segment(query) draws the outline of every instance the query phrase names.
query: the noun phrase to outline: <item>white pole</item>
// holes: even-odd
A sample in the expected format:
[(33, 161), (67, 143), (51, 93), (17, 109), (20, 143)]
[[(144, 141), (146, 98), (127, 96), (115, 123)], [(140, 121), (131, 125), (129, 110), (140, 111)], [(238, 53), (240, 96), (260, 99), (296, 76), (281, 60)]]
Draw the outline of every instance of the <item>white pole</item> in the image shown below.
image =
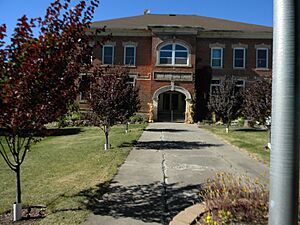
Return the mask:
[(299, 19), (298, 15), (299, 7), (299, 1), (289, 0), (274, 0), (274, 6), (273, 55), (273, 77), (272, 100), (272, 125), (271, 130), (272, 134), (271, 141), (270, 174), (269, 225), (294, 225), (298, 224), (298, 203), (299, 181), (299, 121), (300, 103), (299, 62), (300, 58), (299, 49), (299, 32), (296, 28), (299, 24)]

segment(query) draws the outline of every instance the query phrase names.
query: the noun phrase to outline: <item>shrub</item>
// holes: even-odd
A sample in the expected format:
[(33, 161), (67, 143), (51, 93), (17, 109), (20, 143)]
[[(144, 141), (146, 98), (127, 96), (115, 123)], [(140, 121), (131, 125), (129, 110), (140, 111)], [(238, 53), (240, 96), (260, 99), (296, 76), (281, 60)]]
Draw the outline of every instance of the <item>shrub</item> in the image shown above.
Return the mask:
[(138, 114), (131, 116), (129, 120), (129, 121), (131, 124), (140, 123), (146, 123), (147, 121), (147, 120), (146, 116), (145, 116), (141, 114)]
[(267, 224), (268, 206), (268, 190), (266, 184), (260, 183), (258, 179), (251, 179), (250, 177), (244, 176), (240, 177), (225, 173), (217, 174), (216, 178), (208, 181), (207, 185), (201, 193), (202, 196), (209, 210), (209, 213), (201, 219), (201, 224), (209, 225), (214, 224), (230, 224), (235, 223), (258, 224)]

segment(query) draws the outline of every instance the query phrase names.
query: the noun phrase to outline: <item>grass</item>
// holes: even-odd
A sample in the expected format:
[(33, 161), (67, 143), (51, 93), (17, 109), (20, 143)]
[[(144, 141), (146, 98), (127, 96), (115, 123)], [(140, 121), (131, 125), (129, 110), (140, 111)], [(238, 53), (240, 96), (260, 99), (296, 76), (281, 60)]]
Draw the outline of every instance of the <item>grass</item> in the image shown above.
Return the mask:
[[(138, 139), (146, 125), (130, 125), (130, 132), (125, 135), (124, 126), (116, 126), (111, 130), (110, 139), (111, 149), (107, 151), (103, 151), (104, 139), (104, 134), (100, 133), (100, 129), (94, 127), (82, 128), (79, 133), (70, 135), (49, 137), (34, 145), (28, 153), (21, 169), (22, 199), (23, 205), (38, 205), (42, 204), (47, 206), (47, 215), (45, 219), (38, 221), (39, 224), (80, 224), (90, 213), (84, 206), (85, 197), (78, 193), (92, 188), (99, 184), (104, 183), (112, 179), (116, 173), (119, 166), (123, 163), (132, 147), (134, 142)], [(0, 158), (0, 214), (10, 210), (12, 204), (15, 200), (15, 174), (8, 167), (2, 158)]]
[(201, 128), (203, 128), (219, 136), (233, 145), (239, 148), (245, 149), (246, 150), (265, 163), (269, 162), (270, 155), (269, 157), (269, 152), (265, 150), (265, 146), (267, 145), (268, 139), (268, 134), (266, 130), (252, 128), (230, 127), (229, 133), (227, 135), (225, 132), (225, 128), (221, 126), (217, 126), (201, 125)]

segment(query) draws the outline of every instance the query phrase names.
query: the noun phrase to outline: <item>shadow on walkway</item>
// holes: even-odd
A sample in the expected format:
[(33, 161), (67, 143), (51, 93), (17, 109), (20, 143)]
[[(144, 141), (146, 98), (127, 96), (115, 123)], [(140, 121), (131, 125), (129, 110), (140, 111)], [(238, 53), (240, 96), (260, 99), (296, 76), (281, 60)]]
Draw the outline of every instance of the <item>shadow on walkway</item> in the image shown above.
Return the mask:
[(114, 182), (110, 184), (106, 183), (98, 186), (97, 190), (90, 189), (80, 192), (77, 196), (84, 196), (86, 200), (83, 203), (88, 210), (92, 211), (95, 215), (110, 216), (115, 218), (124, 217), (128, 217), (146, 222), (154, 222), (166, 224), (179, 212), (189, 206), (201, 200), (198, 194), (200, 191), (201, 185), (192, 185), (181, 187), (176, 186), (176, 184), (170, 184), (165, 187), (159, 182), (143, 185), (122, 186)]
[(149, 129), (145, 129), (144, 131), (153, 132), (172, 132), (170, 133), (179, 132), (192, 132), (188, 130), (178, 129), (155, 129), (147, 128)]
[(197, 150), (210, 147), (219, 147), (224, 145), (222, 144), (212, 144), (201, 142), (195, 142), (177, 141), (147, 141), (143, 142), (138, 142), (135, 147), (136, 150), (145, 150), (149, 149), (166, 150)]

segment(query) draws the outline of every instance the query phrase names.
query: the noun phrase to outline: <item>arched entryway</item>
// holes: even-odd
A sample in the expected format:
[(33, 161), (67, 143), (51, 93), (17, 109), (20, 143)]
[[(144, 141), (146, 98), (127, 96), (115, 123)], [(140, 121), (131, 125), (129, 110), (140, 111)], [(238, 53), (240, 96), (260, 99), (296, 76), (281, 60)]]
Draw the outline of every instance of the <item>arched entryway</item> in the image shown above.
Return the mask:
[(165, 86), (160, 88), (154, 92), (153, 99), (153, 118), (156, 121), (181, 122), (192, 123), (192, 109), (191, 94), (185, 89), (179, 86), (171, 85)]

